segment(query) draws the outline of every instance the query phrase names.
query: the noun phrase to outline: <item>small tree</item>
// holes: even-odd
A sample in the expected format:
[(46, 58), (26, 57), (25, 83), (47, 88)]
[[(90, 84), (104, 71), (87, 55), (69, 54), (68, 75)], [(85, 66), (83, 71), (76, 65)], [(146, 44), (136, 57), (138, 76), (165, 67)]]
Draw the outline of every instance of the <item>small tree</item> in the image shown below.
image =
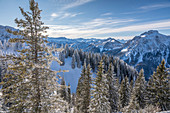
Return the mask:
[(74, 68), (75, 70), (75, 55), (73, 53), (72, 58), (71, 66), (73, 70)]
[(127, 77), (126, 75), (125, 79), (122, 80), (119, 92), (120, 95), (119, 100), (119, 105), (120, 109), (123, 108), (129, 104), (130, 96), (129, 82), (128, 78)]
[(64, 52), (60, 52), (59, 55), (59, 60), (61, 61), (60, 66), (66, 65), (65, 64), (65, 59)]

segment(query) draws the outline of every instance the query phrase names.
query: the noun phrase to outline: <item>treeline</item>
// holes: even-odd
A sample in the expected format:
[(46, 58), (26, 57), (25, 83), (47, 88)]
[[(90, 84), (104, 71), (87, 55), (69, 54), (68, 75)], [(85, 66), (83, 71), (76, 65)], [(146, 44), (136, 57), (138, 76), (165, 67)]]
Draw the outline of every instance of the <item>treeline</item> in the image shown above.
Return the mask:
[(119, 58), (111, 56), (104, 54), (97, 53), (85, 52), (81, 49), (74, 49), (70, 47), (66, 44), (64, 48), (62, 45), (63, 51), (59, 53), (59, 58), (62, 63), (61, 66), (65, 65), (65, 58), (72, 57), (71, 65), (72, 69), (77, 68), (75, 67), (80, 68), (84, 65), (85, 62), (86, 66), (87, 66), (89, 63), (92, 70), (92, 72), (96, 72), (97, 70), (98, 65), (101, 60), (103, 60), (104, 70), (104, 71), (108, 71), (109, 67), (109, 65), (111, 62), (114, 68), (114, 72), (121, 82), (126, 76), (129, 78), (129, 81), (133, 80), (131, 79), (135, 80), (138, 75), (138, 73), (135, 68), (129, 65), (122, 60), (119, 59)]

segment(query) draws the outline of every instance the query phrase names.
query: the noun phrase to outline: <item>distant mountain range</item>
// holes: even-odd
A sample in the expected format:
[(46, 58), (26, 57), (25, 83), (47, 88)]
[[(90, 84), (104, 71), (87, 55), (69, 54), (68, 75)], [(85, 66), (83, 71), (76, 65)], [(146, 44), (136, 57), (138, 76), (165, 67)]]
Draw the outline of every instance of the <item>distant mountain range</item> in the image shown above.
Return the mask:
[[(142, 68), (144, 68), (146, 77), (147, 79), (156, 69), (156, 68), (160, 63), (162, 59), (165, 59), (166, 63), (166, 67), (170, 68), (170, 36), (167, 36), (159, 33), (159, 32), (155, 30), (151, 30), (146, 32), (145, 32), (138, 36), (135, 36), (133, 39), (129, 40), (117, 40), (113, 38), (103, 39), (98, 39), (94, 38), (88, 39), (81, 38), (73, 39), (69, 39), (65, 37), (60, 37), (56, 38), (50, 37), (48, 39), (49, 43), (50, 41), (49, 45), (55, 45), (58, 47), (64, 46), (66, 44), (73, 48), (81, 49), (84, 51), (89, 51), (93, 52), (109, 54), (124, 60), (126, 62), (130, 65), (134, 66), (138, 71)], [(14, 28), (6, 26), (0, 26), (0, 39), (3, 43), (4, 40), (8, 40), (10, 38), (17, 37), (13, 35), (6, 32), (5, 29), (8, 28), (15, 30)]]

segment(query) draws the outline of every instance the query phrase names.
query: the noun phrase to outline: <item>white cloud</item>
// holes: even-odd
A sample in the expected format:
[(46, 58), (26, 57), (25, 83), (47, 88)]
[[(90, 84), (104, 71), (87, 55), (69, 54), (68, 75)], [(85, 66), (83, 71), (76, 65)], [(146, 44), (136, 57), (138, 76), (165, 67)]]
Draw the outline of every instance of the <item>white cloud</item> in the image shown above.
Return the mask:
[(77, 15), (84, 14), (82, 13), (74, 13), (64, 12), (60, 12), (57, 14), (58, 13), (53, 13), (52, 12), (50, 21), (53, 21), (55, 18), (62, 19), (76, 17)]
[(55, 13), (53, 13), (52, 12), (51, 17), (58, 17), (59, 15)]
[(147, 10), (153, 10), (163, 8), (170, 7), (170, 3), (165, 3), (167, 4), (156, 4), (143, 6), (138, 9)]
[(103, 16), (108, 16), (112, 15), (112, 13), (108, 13), (110, 12), (102, 14), (100, 15)]
[(62, 10), (66, 10), (72, 8), (80, 6), (89, 2), (95, 1), (93, 0), (74, 0), (74, 1), (70, 3), (65, 5), (62, 9)]
[[(166, 29), (170, 29), (170, 20), (152, 21), (148, 23), (143, 23), (132, 25), (116, 28), (114, 25), (113, 26), (109, 25), (109, 26), (101, 19), (96, 19), (89, 22), (84, 23), (77, 25), (52, 25), (48, 26), (51, 28), (48, 31), (49, 36), (54, 37), (59, 37), (64, 36), (70, 38), (77, 38), (81, 37), (86, 38), (91, 38), (96, 37), (103, 38), (98, 36), (104, 35), (104, 37), (109, 37), (111, 36), (106, 34), (110, 34), (118, 33), (129, 32), (133, 32), (140, 31), (142, 32), (153, 29), (161, 30)], [(95, 25), (96, 20), (99, 20), (96, 22), (103, 21), (103, 24), (101, 25), (97, 24), (100, 26), (103, 26), (101, 27), (94, 27)], [(128, 36), (130, 35), (124, 36), (122, 34), (122, 38), (127, 38), (125, 39), (133, 38), (133, 36)], [(114, 24), (114, 22), (112, 22), (110, 23)], [(86, 25), (86, 26), (84, 25), (85, 23)], [(118, 37), (121, 38), (121, 36)], [(106, 21), (108, 21), (107, 19)], [(94, 24), (93, 22), (94, 20)]]
[(61, 15), (60, 19), (69, 18), (76, 17), (78, 15), (83, 14), (81, 13), (65, 13), (61, 14)]

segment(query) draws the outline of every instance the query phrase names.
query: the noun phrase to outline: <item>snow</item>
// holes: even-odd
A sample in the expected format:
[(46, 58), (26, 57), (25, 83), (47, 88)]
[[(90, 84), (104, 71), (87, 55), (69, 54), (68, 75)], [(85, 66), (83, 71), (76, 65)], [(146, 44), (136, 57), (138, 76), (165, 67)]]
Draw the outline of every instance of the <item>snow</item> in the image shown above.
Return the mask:
[(126, 48), (124, 49), (122, 49), (121, 52), (127, 52), (129, 50)]
[(113, 42), (115, 42), (115, 40), (110, 41)]
[[(71, 63), (72, 58), (71, 57), (67, 57), (69, 58), (65, 59), (65, 64), (64, 66), (60, 66), (56, 61), (53, 61), (51, 65), (51, 69), (54, 70), (59, 71), (60, 69), (63, 70), (69, 70), (69, 72), (65, 72), (64, 74), (64, 78), (66, 82), (67, 86), (70, 82), (71, 89), (71, 92), (75, 92), (74, 93), (76, 92), (76, 88), (78, 83), (78, 80), (81, 75), (80, 76), (81, 72), (82, 69), (81, 68), (77, 68), (77, 66), (74, 70), (73, 68), (72, 70)], [(63, 73), (59, 73), (60, 76), (63, 76)]]

